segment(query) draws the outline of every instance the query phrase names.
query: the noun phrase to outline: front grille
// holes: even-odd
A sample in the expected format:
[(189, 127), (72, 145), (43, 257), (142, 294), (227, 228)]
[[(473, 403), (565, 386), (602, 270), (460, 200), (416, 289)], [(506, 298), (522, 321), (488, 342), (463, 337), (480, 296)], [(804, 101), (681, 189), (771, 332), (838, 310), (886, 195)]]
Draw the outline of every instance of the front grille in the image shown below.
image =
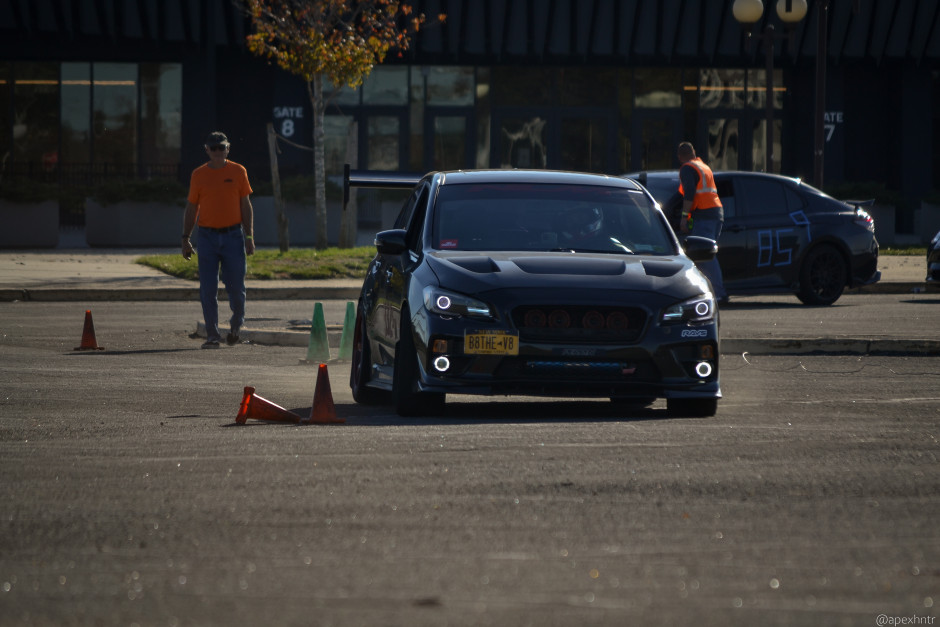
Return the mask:
[(637, 368), (629, 364), (619, 362), (543, 360), (530, 360), (525, 363), (523, 370), (523, 374), (544, 377), (571, 379), (585, 378), (590, 379), (621, 379), (634, 373)]
[(612, 307), (533, 305), (516, 307), (512, 313), (512, 321), (519, 331), (521, 340), (536, 342), (563, 342), (588, 344), (619, 343), (635, 343), (641, 336), (647, 320), (646, 311), (636, 307)]
[(578, 381), (600, 382), (604, 381), (615, 383), (659, 381), (660, 377), (658, 371), (651, 362), (644, 360), (626, 362), (617, 360), (607, 361), (586, 359), (542, 358), (505, 358), (494, 374), (498, 378), (537, 381), (553, 381), (571, 383)]

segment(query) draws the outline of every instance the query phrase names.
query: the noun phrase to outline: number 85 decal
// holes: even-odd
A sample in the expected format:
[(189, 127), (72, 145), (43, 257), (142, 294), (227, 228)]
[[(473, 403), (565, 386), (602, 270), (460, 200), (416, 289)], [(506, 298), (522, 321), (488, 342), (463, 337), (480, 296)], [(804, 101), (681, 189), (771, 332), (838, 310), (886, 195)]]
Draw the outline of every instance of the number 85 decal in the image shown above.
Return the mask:
[[(758, 267), (763, 267), (771, 265), (778, 266), (785, 266), (791, 264), (793, 249), (782, 245), (781, 237), (794, 232), (794, 228), (780, 228), (782, 229), (764, 230), (758, 231)], [(795, 225), (807, 227), (807, 239), (811, 242), (810, 223), (803, 211), (797, 211), (789, 214)], [(777, 261), (773, 261), (775, 250), (778, 256)]]

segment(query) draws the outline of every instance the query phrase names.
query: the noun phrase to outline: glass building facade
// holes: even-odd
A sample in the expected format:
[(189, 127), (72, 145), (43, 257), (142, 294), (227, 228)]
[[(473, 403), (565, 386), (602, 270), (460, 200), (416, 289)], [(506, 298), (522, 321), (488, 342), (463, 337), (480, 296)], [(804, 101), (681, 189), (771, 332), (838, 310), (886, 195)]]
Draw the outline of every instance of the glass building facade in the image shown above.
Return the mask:
[(2, 135), (0, 146), (4, 156), (3, 173), (7, 175), (57, 179), (62, 182), (91, 182), (103, 176), (146, 177), (178, 177), (181, 153), (182, 81), (181, 64), (93, 62), (73, 62), (11, 63), (0, 63), (0, 94), (9, 104), (8, 132)]
[[(680, 141), (691, 140), (716, 168), (765, 170), (765, 70), (722, 69), (578, 68), (414, 66), (376, 67), (359, 90), (338, 89), (325, 121), (328, 171), (340, 173), (349, 156), (350, 133), (356, 123), (358, 166), (365, 169), (423, 171), (468, 168), (541, 168), (613, 173), (676, 167), (675, 148)], [(774, 82), (774, 154), (782, 155), (787, 93), (783, 71), (777, 71)], [(288, 119), (284, 123), (291, 134), (296, 126)], [(781, 161), (774, 160), (773, 171), (781, 172)]]
[[(772, 116), (767, 115), (768, 52), (746, 41), (777, 20), (767, 1), (762, 19), (749, 31), (733, 20), (730, 1), (694, 3), (606, 0), (413, 0), (414, 11), (448, 15), (445, 24), (422, 29), (407, 52), (376, 67), (359, 89), (336, 92), (325, 120), (328, 177), (340, 178), (345, 162), (362, 169), (425, 171), (435, 169), (528, 167), (618, 173), (676, 167), (675, 145), (690, 140), (714, 168), (772, 171), (813, 180), (816, 18), (819, 0), (808, 0), (809, 14), (772, 53)], [(42, 1), (13, 0), (0, 7), (0, 182), (26, 176), (76, 184), (115, 176), (174, 177), (184, 182), (205, 157), (200, 144), (208, 131), (224, 130), (233, 141), (232, 158), (248, 167), (254, 182), (271, 177), (266, 127), (271, 122), (281, 137), (279, 163), (283, 177), (311, 173), (312, 110), (303, 81), (246, 52), (245, 39), (252, 25), (231, 0), (199, 0), (169, 4), (153, 0)], [(933, 0), (892, 3), (856, 0), (831, 3), (824, 102), (826, 183), (876, 181), (914, 201), (940, 188), (940, 5)], [(773, 150), (766, 150), (768, 119)]]

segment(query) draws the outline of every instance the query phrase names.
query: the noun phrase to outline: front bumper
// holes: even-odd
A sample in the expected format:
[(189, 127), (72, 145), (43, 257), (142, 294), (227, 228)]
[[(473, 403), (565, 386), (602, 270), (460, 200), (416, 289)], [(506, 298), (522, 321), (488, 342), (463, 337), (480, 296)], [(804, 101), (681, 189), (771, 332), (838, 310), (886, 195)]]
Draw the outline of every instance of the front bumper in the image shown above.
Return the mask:
[(464, 319), (448, 319), (425, 310), (415, 328), (419, 330), (416, 339), (420, 365), (419, 388), (423, 391), (453, 394), (502, 395), (518, 394), (556, 397), (676, 398), (720, 398), (718, 320), (704, 324), (659, 326), (651, 321), (637, 340), (620, 344), (583, 341), (552, 341), (544, 336), (535, 342), (520, 335), (518, 355), (469, 355), (464, 350), (464, 333), (468, 328), (517, 332), (508, 325), (482, 324)]

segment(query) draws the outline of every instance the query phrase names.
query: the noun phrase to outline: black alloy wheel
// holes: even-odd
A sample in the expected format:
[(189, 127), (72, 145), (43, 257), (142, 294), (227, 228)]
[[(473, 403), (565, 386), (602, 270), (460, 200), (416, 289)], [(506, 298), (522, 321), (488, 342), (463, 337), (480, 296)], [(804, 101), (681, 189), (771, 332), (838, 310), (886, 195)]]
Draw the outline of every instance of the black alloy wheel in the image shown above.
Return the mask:
[(846, 261), (838, 249), (832, 245), (824, 244), (811, 249), (807, 254), (800, 270), (800, 283), (797, 295), (800, 301), (807, 305), (824, 306), (831, 305), (839, 299), (847, 283), (848, 275), (848, 269)]

